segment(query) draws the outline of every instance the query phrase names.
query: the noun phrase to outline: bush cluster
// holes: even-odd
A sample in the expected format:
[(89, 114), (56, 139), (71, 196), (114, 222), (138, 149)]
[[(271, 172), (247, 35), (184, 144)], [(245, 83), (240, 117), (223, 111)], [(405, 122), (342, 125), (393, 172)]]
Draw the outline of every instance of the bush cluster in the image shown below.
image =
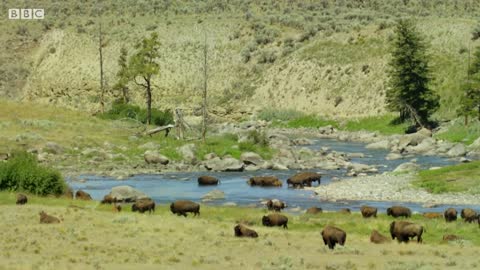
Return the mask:
[(60, 173), (54, 169), (38, 165), (36, 158), (32, 154), (25, 152), (18, 152), (13, 154), (13, 158), (6, 162), (0, 163), (0, 190), (21, 191), (43, 196), (48, 195), (60, 195), (64, 192), (66, 185)]
[[(134, 119), (142, 123), (146, 123), (147, 115), (147, 110), (135, 105), (123, 103), (122, 101), (118, 101), (113, 104), (111, 109), (104, 113), (99, 115), (101, 118), (106, 119), (116, 120), (128, 118), (129, 119)], [(151, 123), (158, 126), (173, 124), (173, 115), (171, 111), (167, 110), (162, 111), (154, 108), (152, 108), (151, 115)]]

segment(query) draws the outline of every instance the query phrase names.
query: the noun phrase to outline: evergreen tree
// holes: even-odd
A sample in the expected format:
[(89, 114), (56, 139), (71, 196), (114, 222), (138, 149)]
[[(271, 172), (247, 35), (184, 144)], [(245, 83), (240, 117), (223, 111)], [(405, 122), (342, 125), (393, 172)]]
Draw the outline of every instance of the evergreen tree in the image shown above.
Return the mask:
[(477, 48), (473, 56), (472, 62), (468, 70), (467, 79), (462, 87), (464, 90), (464, 95), (462, 98), (462, 102), (461, 106), (459, 110), (459, 114), (467, 117), (476, 114), (480, 121), (480, 47)]
[(389, 64), (389, 88), (386, 93), (387, 105), (389, 110), (399, 112), (400, 114), (399, 120), (403, 122), (409, 119), (414, 121), (417, 126), (424, 126), (429, 123), (428, 118), (439, 108), (439, 97), (429, 89), (430, 73), (426, 51), (426, 45), (424, 39), (417, 31), (413, 22), (409, 20), (400, 20), (397, 25), (395, 31), (395, 36), (392, 53), (392, 59)]
[(157, 33), (152, 33), (150, 38), (145, 38), (136, 45), (137, 52), (129, 59), (129, 73), (134, 82), (145, 89), (146, 93), (147, 115), (147, 125), (151, 123), (151, 114), (152, 92), (152, 78), (159, 73), (159, 65), (156, 60), (159, 56), (159, 50), (160, 44)]
[(128, 53), (126, 48), (122, 46), (120, 53), (120, 55), (118, 61), (120, 68), (116, 75), (117, 77), (117, 83), (113, 86), (114, 90), (120, 91), (122, 96), (123, 103), (128, 103), (129, 101), (128, 91), (128, 87), (127, 85), (130, 79), (130, 73), (128, 68), (127, 59), (127, 55)]

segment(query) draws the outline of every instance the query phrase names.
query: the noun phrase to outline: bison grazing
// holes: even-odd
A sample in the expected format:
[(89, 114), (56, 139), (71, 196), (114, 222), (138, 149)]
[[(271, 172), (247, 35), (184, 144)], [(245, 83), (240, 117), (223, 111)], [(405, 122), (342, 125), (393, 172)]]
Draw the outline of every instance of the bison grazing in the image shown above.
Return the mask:
[(191, 212), (195, 214), (193, 216), (200, 215), (200, 205), (197, 203), (191, 201), (185, 200), (179, 200), (172, 203), (171, 202), (170, 209), (173, 214), (182, 215), (185, 217), (187, 216), (187, 212)]
[(457, 213), (456, 209), (452, 208), (448, 208), (444, 213), (444, 217), (446, 221), (447, 222), (451, 222), (456, 220), (457, 218)]
[(470, 223), (476, 221), (478, 219), (478, 215), (476, 211), (472, 209), (468, 208), (466, 208), (461, 210), (461, 217), (465, 220), (463, 221), (468, 222)]
[(322, 230), (321, 234), (325, 245), (328, 245), (329, 249), (334, 249), (334, 248), (337, 243), (343, 246), (345, 244), (346, 238), (346, 232), (336, 227), (331, 226), (327, 226)]
[(322, 208), (316, 207), (312, 207), (306, 210), (306, 214), (316, 214), (321, 213), (323, 212)]
[(19, 205), (23, 205), (27, 203), (28, 199), (26, 195), (19, 193), (18, 195), (17, 193), (16, 200), (16, 204)]
[(417, 242), (422, 242), (422, 238), (421, 237), (423, 233), (424, 229), (423, 226), (414, 223), (403, 221), (395, 221), (390, 224), (390, 231), (392, 239), (398, 238), (397, 239), (398, 241), (408, 243), (411, 237), (412, 238), (417, 237)]
[(269, 187), (267, 186), (276, 187), (280, 187), (282, 186), (282, 182), (277, 177), (273, 176), (255, 176), (257, 177), (253, 177), (248, 180), (247, 183), (252, 186), (258, 186)]
[(262, 224), (265, 226), (271, 227), (274, 226), (283, 226), (284, 229), (288, 229), (288, 225), (287, 227), (288, 222), (288, 218), (286, 216), (279, 214), (275, 213), (267, 216), (263, 216), (262, 219)]
[(374, 217), (376, 218), (377, 216), (377, 208), (368, 206), (363, 206), (360, 208), (362, 216), (365, 218)]
[(432, 212), (427, 212), (423, 214), (424, 217), (430, 219), (442, 218), (444, 216), (440, 213)]
[(201, 176), (199, 177), (198, 178), (198, 185), (218, 185), (219, 181), (217, 178), (210, 176)]
[(343, 208), (338, 211), (338, 212), (344, 214), (351, 214), (351, 210), (348, 208)]
[(78, 190), (75, 194), (75, 198), (81, 200), (92, 200), (91, 196), (88, 193), (81, 190)]
[(42, 211), (38, 214), (40, 214), (40, 223), (47, 224), (56, 223), (60, 223), (60, 220), (57, 218), (53, 216), (51, 216), (47, 214), (43, 211)]
[(242, 224), (239, 224), (234, 227), (234, 232), (236, 237), (246, 237), (257, 238), (258, 236), (257, 232), (247, 227)]
[(312, 182), (318, 182), (319, 185), (320, 183), (321, 175), (317, 173), (311, 172), (300, 172), (302, 173), (298, 173), (291, 177), (287, 179), (287, 183), (289, 187), (291, 186), (295, 188), (298, 187), (303, 188), (304, 186), (308, 186), (308, 187), (312, 186)]
[(152, 199), (148, 198), (144, 198), (144, 199), (137, 200), (132, 206), (132, 212), (136, 212), (137, 211), (141, 213), (143, 213), (147, 211), (150, 213), (155, 212), (155, 203)]
[(107, 194), (107, 196), (106, 194), (101, 202), (103, 204), (110, 204), (115, 203), (117, 202), (116, 197), (114, 197), (109, 194)]
[(283, 209), (287, 207), (287, 205), (286, 203), (281, 201), (277, 199), (272, 199), (274, 200), (268, 200), (266, 204), (267, 208), (271, 211), (275, 211), (280, 212), (282, 208)]
[(370, 241), (373, 243), (378, 244), (389, 242), (392, 241), (389, 238), (381, 234), (376, 230), (373, 230), (370, 237)]
[(388, 216), (397, 217), (403, 216), (404, 217), (411, 217), (411, 211), (409, 208), (400, 206), (392, 206), (394, 207), (387, 208), (387, 214)]

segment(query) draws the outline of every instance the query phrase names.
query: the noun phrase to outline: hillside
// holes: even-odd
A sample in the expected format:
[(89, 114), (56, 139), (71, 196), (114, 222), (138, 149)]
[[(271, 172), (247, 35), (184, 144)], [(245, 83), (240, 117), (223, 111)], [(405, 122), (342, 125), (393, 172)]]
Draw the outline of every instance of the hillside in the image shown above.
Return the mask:
[[(450, 118), (454, 116), (460, 98), (459, 85), (466, 72), (469, 48), (476, 46), (470, 39), (480, 8), (480, 3), (474, 0), (458, 1), (443, 0), (429, 1), (381, 1), (375, 0), (353, 1), (194, 1), (108, 1), (56, 2), (43, 0), (35, 3), (45, 9), (46, 19), (42, 21), (1, 20), (0, 43), (4, 49), (0, 56), (0, 95), (60, 105), (90, 111), (97, 111), (99, 95), (98, 26), (100, 20), (104, 26), (106, 39), (104, 58), (107, 85), (111, 88), (114, 83), (120, 47), (125, 46), (131, 55), (136, 41), (154, 31), (158, 33), (162, 44), (161, 71), (154, 81), (154, 106), (162, 108), (180, 107), (193, 114), (200, 105), (202, 79), (202, 49), (206, 32), (209, 48), (209, 100), (213, 113), (221, 116), (232, 112), (251, 113), (266, 106), (336, 117), (370, 116), (385, 112), (384, 103), (389, 46), (395, 19), (406, 16), (413, 17), (430, 44), (431, 66), (434, 81), (431, 87), (441, 95), (442, 106), (437, 117)], [(143, 104), (143, 93), (134, 85), (129, 86), (136, 103)], [(1, 5), (2, 12), (16, 5), (14, 1), (4, 1)]]

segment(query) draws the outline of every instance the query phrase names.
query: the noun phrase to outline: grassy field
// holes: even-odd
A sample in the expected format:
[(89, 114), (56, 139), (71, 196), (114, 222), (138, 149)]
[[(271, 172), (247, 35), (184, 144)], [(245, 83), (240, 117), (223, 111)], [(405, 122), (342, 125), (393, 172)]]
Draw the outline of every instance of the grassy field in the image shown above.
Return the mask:
[(476, 194), (480, 192), (479, 182), (478, 180), (480, 176), (480, 160), (468, 163), (443, 167), (437, 170), (426, 170), (419, 172), (417, 180), (413, 182), (414, 185), (423, 188), (432, 193), (459, 192), (467, 192), (472, 194)]
[[(478, 224), (466, 224), (461, 221), (447, 224), (444, 220), (428, 220), (416, 214), (412, 220), (425, 226), (424, 243), (420, 245), (416, 243), (402, 244), (395, 242), (377, 245), (369, 242), (370, 231), (376, 229), (388, 236), (388, 224), (394, 219), (381, 214), (377, 219), (364, 219), (357, 213), (346, 215), (335, 213), (324, 213), (316, 216), (298, 215), (289, 215), (289, 229), (262, 227), (260, 221), (266, 211), (262, 209), (202, 206), (200, 217), (175, 217), (165, 205), (158, 206), (154, 215), (131, 213), (125, 204), (121, 213), (113, 213), (110, 206), (103, 206), (96, 202), (82, 202), (63, 199), (29, 197), (29, 204), (22, 206), (14, 206), (15, 194), (0, 191), (0, 222), (1, 226), (0, 269), (23, 269), (27, 268), (44, 269), (59, 268), (82, 269), (129, 269), (136, 266), (145, 269), (157, 269), (162, 266), (171, 269), (223, 269), (227, 267), (234, 269), (430, 269), (470, 269), (480, 266), (478, 256), (480, 241)], [(347, 232), (346, 246), (331, 251), (323, 245), (320, 232), (326, 224), (338, 226)], [(233, 237), (233, 226), (240, 220), (251, 223), (250, 227), (259, 232), (259, 239), (240, 239)], [(39, 224), (39, 212), (43, 210), (64, 220), (58, 225)], [(441, 241), (443, 234), (457, 234), (466, 240), (447, 243)]]

